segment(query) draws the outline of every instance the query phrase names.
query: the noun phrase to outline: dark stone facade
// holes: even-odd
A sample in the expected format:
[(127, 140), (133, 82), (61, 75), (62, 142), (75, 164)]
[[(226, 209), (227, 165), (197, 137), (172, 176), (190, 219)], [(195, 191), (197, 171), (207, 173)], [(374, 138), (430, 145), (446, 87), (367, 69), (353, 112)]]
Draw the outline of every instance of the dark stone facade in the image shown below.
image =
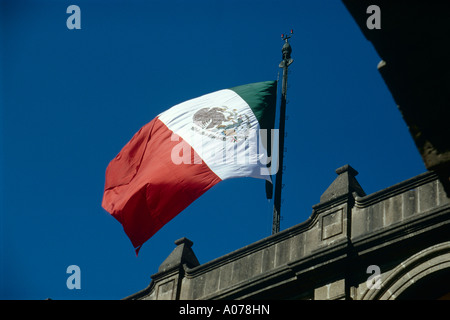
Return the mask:
[[(450, 9), (450, 2), (446, 1), (390, 0), (342, 0), (365, 37), (372, 45), (382, 59), (378, 65), (378, 69), (392, 95), (407, 126), (427, 169), (436, 173), (450, 197), (450, 127), (447, 120), (450, 116), (449, 102), (450, 98), (450, 44), (447, 40), (450, 35), (450, 23), (448, 23), (448, 13)], [(377, 5), (381, 12), (381, 29), (369, 29), (366, 25), (368, 15), (366, 11), (369, 5)]]

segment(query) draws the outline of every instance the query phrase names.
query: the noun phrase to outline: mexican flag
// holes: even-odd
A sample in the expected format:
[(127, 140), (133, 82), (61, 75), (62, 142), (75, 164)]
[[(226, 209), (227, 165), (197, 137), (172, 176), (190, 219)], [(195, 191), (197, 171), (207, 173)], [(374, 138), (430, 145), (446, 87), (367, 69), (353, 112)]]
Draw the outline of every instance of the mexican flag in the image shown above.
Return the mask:
[(251, 177), (269, 180), (274, 172), (270, 170), (270, 158), (268, 152), (267, 141), (274, 124), (276, 105), (276, 81), (266, 81), (239, 86), (210, 93), (176, 105), (159, 115), (140, 129), (109, 164), (106, 170), (104, 192), (102, 206), (121, 223), (137, 254), (142, 245), (161, 228), (205, 192), (222, 180), (240, 177)]

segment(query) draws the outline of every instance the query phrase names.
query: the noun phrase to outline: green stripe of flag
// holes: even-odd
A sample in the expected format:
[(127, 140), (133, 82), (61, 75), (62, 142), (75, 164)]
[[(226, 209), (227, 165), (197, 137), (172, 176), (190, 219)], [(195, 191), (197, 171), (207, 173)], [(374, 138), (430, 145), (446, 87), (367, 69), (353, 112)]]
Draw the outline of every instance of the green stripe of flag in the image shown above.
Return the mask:
[(235, 92), (244, 100), (245, 100), (252, 110), (258, 120), (261, 129), (270, 129), (274, 128), (275, 115), (276, 111), (276, 103), (277, 81), (266, 81), (264, 82), (260, 82), (243, 85), (231, 88), (229, 89)]

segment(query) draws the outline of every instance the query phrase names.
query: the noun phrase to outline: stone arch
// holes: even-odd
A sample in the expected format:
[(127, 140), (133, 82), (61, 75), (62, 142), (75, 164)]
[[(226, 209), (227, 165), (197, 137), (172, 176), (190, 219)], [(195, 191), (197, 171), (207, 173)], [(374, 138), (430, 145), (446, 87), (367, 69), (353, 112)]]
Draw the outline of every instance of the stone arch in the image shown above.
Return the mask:
[(380, 289), (367, 289), (362, 295), (361, 299), (366, 300), (389, 300), (398, 299), (404, 293), (413, 289), (418, 283), (422, 283), (429, 279), (434, 275), (439, 274), (450, 275), (450, 241), (429, 247), (410, 257), (395, 268), (382, 280)]

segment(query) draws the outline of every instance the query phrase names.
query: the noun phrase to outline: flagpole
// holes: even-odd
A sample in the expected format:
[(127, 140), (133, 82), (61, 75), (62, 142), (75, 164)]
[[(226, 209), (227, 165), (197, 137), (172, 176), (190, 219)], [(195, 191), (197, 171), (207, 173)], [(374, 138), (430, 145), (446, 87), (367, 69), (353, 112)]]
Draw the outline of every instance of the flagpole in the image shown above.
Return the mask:
[(283, 164), (285, 129), (286, 105), (287, 84), (288, 72), (288, 67), (294, 61), (291, 58), (292, 49), (287, 39), (291, 38), (293, 33), (292, 29), (290, 35), (284, 34), (283, 33), (282, 38), (285, 42), (282, 48), (282, 60), (278, 66), (283, 69), (282, 86), (281, 97), (279, 127), (278, 166), (278, 170), (276, 174), (274, 201), (273, 215), (272, 234), (278, 233), (280, 229), (281, 195), (283, 184), (282, 185)]

